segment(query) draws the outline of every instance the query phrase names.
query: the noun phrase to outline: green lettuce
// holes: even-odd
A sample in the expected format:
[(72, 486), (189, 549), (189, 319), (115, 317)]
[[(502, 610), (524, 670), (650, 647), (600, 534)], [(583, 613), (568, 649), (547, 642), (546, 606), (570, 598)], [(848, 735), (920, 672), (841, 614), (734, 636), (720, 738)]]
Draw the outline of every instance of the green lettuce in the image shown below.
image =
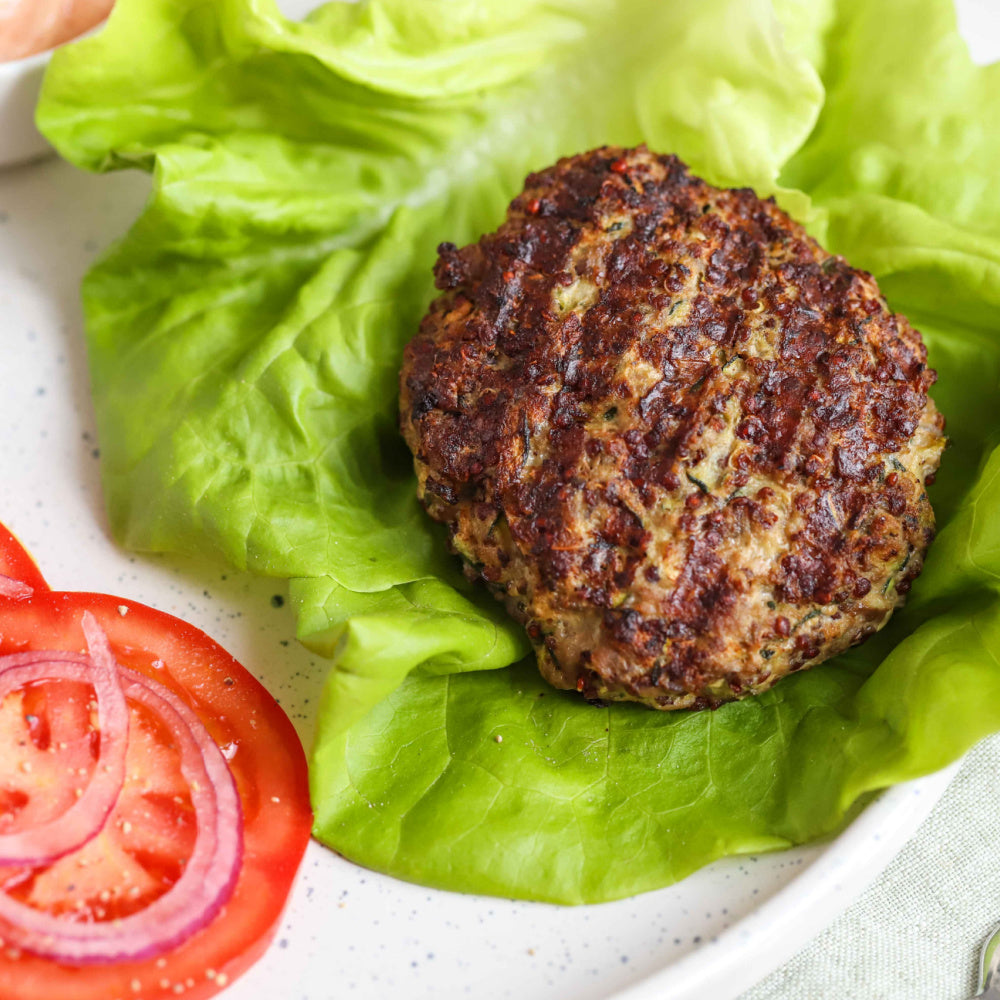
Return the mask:
[[(82, 290), (107, 506), (117, 539), (138, 551), (212, 551), (238, 568), (289, 580), (303, 642), (330, 659), (310, 771), (318, 837), (357, 862), (434, 886), (564, 902), (601, 901), (665, 885), (720, 856), (797, 844), (836, 829), (870, 792), (941, 767), (1000, 725), (1000, 345), (1000, 207), (992, 181), (1000, 154), (1000, 67), (974, 68), (956, 31), (950, 0), (774, 0), (387, 0), (324, 6), (300, 24), (283, 18), (272, 0), (119, 0), (106, 30), (57, 52), (45, 80), (37, 121), (65, 158), (92, 171), (136, 167), (152, 172), (152, 196), (134, 228), (88, 273)], [(598, 144), (642, 142), (678, 154), (707, 179), (772, 194), (831, 249), (876, 274), (892, 305), (922, 328), (940, 378), (935, 394), (953, 440), (932, 495), (941, 531), (908, 606), (872, 641), (757, 698), (708, 713), (659, 714), (628, 704), (596, 709), (539, 681), (523, 636), (492, 599), (463, 581), (439, 531), (418, 509), (410, 457), (396, 430), (396, 381), (401, 351), (433, 294), (430, 269), (438, 241), (468, 242), (496, 226), (527, 172)]]

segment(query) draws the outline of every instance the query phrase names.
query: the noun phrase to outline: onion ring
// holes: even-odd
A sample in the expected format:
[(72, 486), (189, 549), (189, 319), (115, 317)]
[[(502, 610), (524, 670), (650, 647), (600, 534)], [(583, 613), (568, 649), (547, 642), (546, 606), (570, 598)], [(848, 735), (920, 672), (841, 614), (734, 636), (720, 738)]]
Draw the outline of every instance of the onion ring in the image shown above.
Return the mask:
[(91, 656), (64, 652), (25, 652), (0, 657), (0, 702), (12, 691), (34, 681), (65, 679), (83, 681), (92, 685), (96, 694), (100, 747), (95, 769), (81, 797), (62, 813), (43, 823), (24, 830), (0, 835), (0, 864), (37, 866), (49, 863), (85, 844), (102, 829), (118, 798), (124, 781), (129, 718), (118, 668), (105, 636), (92, 615), (86, 612), (82, 623)]
[[(163, 894), (139, 912), (106, 922), (79, 923), (48, 914), (0, 893), (0, 917), (5, 943), (57, 961), (78, 965), (108, 963), (152, 957), (173, 948), (211, 921), (232, 893), (242, 862), (242, 812), (235, 782), (221, 751), (197, 715), (168, 688), (138, 672), (118, 667), (126, 696), (156, 714), (169, 728), (180, 750), (180, 769), (189, 786), (197, 824), (196, 844), (180, 878)], [(81, 679), (86, 679), (87, 665), (66, 663), (66, 671), (79, 670)]]

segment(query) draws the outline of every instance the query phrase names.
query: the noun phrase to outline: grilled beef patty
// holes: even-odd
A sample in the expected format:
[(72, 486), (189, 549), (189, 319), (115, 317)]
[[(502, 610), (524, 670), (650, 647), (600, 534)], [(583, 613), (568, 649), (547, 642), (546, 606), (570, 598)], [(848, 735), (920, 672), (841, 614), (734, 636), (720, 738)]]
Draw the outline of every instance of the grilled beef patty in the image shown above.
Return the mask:
[(933, 479), (943, 446), (943, 420), (926, 394), (934, 379), (919, 332), (888, 308), (872, 276), (827, 253), (775, 204), (747, 189), (721, 190), (689, 174), (681, 160), (639, 149), (598, 148), (530, 176), (499, 230), (462, 249), (442, 243), (435, 273), (440, 290), (406, 352), (401, 378), (401, 425), (415, 459), (421, 500), (432, 517), (446, 524), (469, 575), (484, 582), (526, 628), (543, 674), (556, 687), (577, 689), (590, 699), (636, 700), (660, 709), (708, 707), (766, 689), (786, 673), (813, 666), (883, 627), (919, 572), (935, 526), (924, 485)]

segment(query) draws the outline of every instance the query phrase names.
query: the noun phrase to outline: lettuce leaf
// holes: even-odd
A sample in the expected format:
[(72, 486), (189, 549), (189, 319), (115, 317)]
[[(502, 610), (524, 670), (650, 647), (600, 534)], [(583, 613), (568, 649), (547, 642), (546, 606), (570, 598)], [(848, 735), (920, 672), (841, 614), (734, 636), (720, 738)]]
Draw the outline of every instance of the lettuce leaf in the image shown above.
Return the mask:
[[(994, 110), (1000, 67), (974, 68), (956, 31), (950, 0), (831, 0), (809, 5), (790, 0), (503, 0), (385, 0), (324, 6), (300, 23), (284, 19), (272, 0), (120, 0), (105, 31), (57, 52), (46, 78), (37, 121), (65, 157), (92, 171), (136, 167), (152, 172), (152, 195), (141, 218), (84, 280), (86, 324), (108, 512), (118, 540), (140, 551), (212, 551), (239, 568), (290, 580), (302, 640), (331, 661), (310, 768), (318, 837), (360, 863), (439, 887), (568, 902), (607, 900), (669, 883), (719, 856), (796, 844), (835, 829), (868, 793), (944, 765), (1000, 724), (1000, 456), (993, 451), (1000, 418), (1000, 211), (990, 184), (1000, 145)], [(708, 713), (659, 714), (625, 704), (599, 710), (541, 684), (523, 638), (494, 601), (462, 580), (439, 529), (419, 511), (409, 456), (396, 430), (396, 378), (401, 352), (433, 293), (430, 269), (438, 241), (467, 242), (496, 227), (527, 172), (594, 145), (642, 142), (680, 155), (707, 180), (770, 192), (833, 250), (876, 273), (891, 302), (925, 332), (953, 442), (932, 495), (941, 532), (908, 606), (871, 642), (756, 699)]]

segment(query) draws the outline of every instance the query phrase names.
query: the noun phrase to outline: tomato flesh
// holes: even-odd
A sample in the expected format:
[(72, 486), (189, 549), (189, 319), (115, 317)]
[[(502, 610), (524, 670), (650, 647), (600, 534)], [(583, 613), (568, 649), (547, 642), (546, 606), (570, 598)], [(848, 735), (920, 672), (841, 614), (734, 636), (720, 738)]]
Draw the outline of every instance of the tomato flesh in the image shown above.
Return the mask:
[[(41, 868), (7, 868), (0, 881), (7, 892), (19, 901), (50, 914), (70, 914), (76, 919), (100, 921), (124, 917), (145, 907), (177, 881), (193, 848), (196, 830), (189, 791), (180, 772), (179, 754), (170, 746), (170, 734), (165, 725), (142, 706), (130, 705), (130, 724), (125, 781), (115, 807), (101, 832), (84, 846)], [(59, 798), (68, 807), (76, 789), (86, 784), (87, 770), (58, 762), (51, 766), (44, 786), (60, 792)], [(24, 764), (40, 758), (51, 761), (57, 756), (21, 742), (11, 748), (0, 743), (0, 754), (9, 749), (10, 757), (5, 769), (16, 772), (23, 784), (40, 773), (37, 764), (24, 773)], [(45, 821), (62, 810), (51, 807), (39, 818)], [(49, 798), (48, 794), (38, 794), (29, 801)], [(88, 751), (94, 741), (84, 739)], [(85, 691), (86, 685), (72, 685)]]
[(0, 576), (22, 582), (35, 591), (44, 591), (49, 589), (40, 571), (28, 553), (9, 529), (0, 523)]
[(89, 685), (60, 680), (43, 684), (35, 683), (0, 700), (0, 835), (29, 829), (61, 815), (74, 803), (76, 789), (85, 786), (96, 764), (98, 749), (90, 704), (94, 691)]
[[(178, 947), (158, 958), (104, 965), (69, 967), (23, 952), (0, 950), (0, 996), (8, 1000), (114, 1000), (121, 998), (209, 997), (245, 970), (263, 953), (274, 932), (309, 837), (311, 824), (305, 756), (291, 723), (267, 691), (213, 640), (185, 622), (130, 601), (102, 594), (37, 592), (28, 600), (0, 600), (0, 655), (26, 650), (85, 651), (80, 618), (89, 609), (105, 632), (120, 665), (146, 674), (186, 700), (227, 755), (240, 797), (244, 822), (244, 859), (234, 892), (218, 916)], [(19, 901), (43, 911), (83, 920), (112, 920), (141, 909), (171, 887), (192, 850), (196, 829), (191, 799), (167, 725), (145, 707), (131, 703), (125, 785), (104, 829), (85, 846), (41, 868), (0, 868), (0, 885)], [(53, 681), (31, 685), (0, 702), (0, 788), (9, 788), (10, 823), (24, 823), (41, 786), (28, 779), (42, 776), (65, 796), (85, 780), (98, 755), (89, 685)]]

